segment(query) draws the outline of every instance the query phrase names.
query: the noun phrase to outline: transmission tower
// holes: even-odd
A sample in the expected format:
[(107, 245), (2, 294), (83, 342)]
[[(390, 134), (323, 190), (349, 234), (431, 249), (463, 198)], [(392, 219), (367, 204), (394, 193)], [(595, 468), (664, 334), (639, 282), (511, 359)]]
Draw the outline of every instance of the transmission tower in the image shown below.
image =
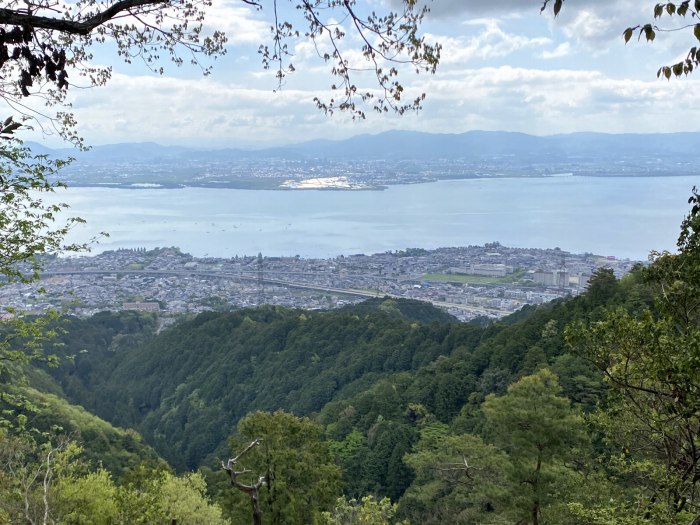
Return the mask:
[(260, 251), (257, 258), (257, 274), (258, 296), (258, 307), (265, 303), (264, 302), (265, 299), (264, 294), (263, 266), (263, 257)]

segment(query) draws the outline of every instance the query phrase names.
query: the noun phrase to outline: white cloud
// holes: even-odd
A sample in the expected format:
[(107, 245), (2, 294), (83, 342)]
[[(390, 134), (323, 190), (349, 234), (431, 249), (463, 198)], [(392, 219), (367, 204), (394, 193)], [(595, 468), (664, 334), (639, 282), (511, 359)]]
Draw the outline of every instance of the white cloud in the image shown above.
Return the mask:
[[(421, 4), (427, 6), (430, 10), (431, 17), (440, 18), (449, 18), (456, 15), (479, 16), (487, 15), (501, 18), (529, 12), (538, 13), (544, 0), (423, 0)], [(593, 5), (610, 6), (617, 4), (629, 2), (629, 0), (585, 0), (587, 6)], [(568, 9), (576, 9), (580, 7), (580, 3), (575, 0), (567, 0), (561, 13)], [(395, 9), (401, 8), (404, 0), (390, 0), (389, 4)], [(552, 1), (548, 9), (551, 11)]]
[(80, 130), (90, 144), (152, 140), (168, 144), (194, 144), (220, 146), (250, 145), (256, 142), (272, 142), (283, 143), (302, 140), (306, 136), (313, 138), (346, 121), (343, 117), (330, 121), (317, 110), (312, 100), (319, 92), (287, 89), (277, 92), (237, 87), (208, 79), (189, 80), (159, 77), (133, 77), (117, 74), (107, 87), (73, 93), (74, 111), (80, 123)]
[[(528, 69), (505, 66), (496, 68), (471, 69), (452, 73), (449, 77), (424, 79), (421, 88), (430, 93), (425, 112), (421, 116), (420, 126), (454, 132), (476, 129), (508, 130), (542, 134), (551, 134), (577, 131), (644, 132), (696, 130), (700, 111), (693, 102), (693, 95), (700, 86), (700, 81), (694, 79), (687, 82), (666, 82), (611, 78), (597, 71), (553, 70)], [(681, 119), (671, 116), (683, 114)]]
[[(438, 132), (459, 132), (475, 129), (500, 129), (545, 134), (577, 131), (642, 132), (692, 130), (700, 118), (693, 96), (700, 85), (700, 80), (657, 81), (654, 74), (666, 49), (659, 45), (622, 45), (615, 20), (629, 16), (630, 0), (609, 1), (612, 21), (599, 18), (603, 3), (566, 0), (567, 13), (552, 23), (550, 32), (547, 19), (535, 15), (518, 21), (479, 17), (432, 27), (436, 30), (427, 37), (443, 43), (443, 62), (437, 74), (414, 76), (411, 71), (401, 72), (407, 100), (423, 92), (428, 95), (423, 112), (402, 117), (377, 116), (367, 109), (368, 120), (351, 123), (347, 116), (327, 117), (317, 110), (312, 97), (329, 94), (331, 64), (323, 64), (310, 41), (295, 41), (292, 60), (299, 71), (285, 79), (285, 85), (279, 93), (273, 71), (262, 71), (255, 59), (243, 60), (255, 54), (247, 44), (265, 37), (269, 28), (260, 21), (236, 33), (243, 43), (218, 62), (213, 77), (188, 79), (116, 73), (106, 88), (70, 91), (81, 133), (92, 144), (149, 140), (170, 144), (176, 143), (227, 146), (294, 142), (321, 137), (340, 138), (355, 134), (402, 128)], [(257, 17), (234, 0), (217, 4), (215, 14), (229, 31)], [(353, 80), (361, 91), (378, 88), (371, 73), (354, 73)], [(347, 56), (354, 65), (367, 65), (352, 37), (347, 38)], [(489, 3), (461, 1), (487, 13)], [(516, 2), (496, 2), (503, 10)], [(612, 34), (619, 44), (603, 43)], [(550, 60), (567, 57), (564, 63)], [(567, 69), (553, 69), (563, 63)]]
[(262, 13), (256, 12), (254, 8), (242, 6), (241, 2), (237, 0), (216, 0), (207, 11), (206, 26), (208, 30), (217, 30), (225, 32), (230, 44), (251, 44), (258, 45), (270, 39), (270, 23), (263, 18)]
[(570, 42), (565, 42), (558, 45), (555, 49), (551, 51), (545, 50), (540, 53), (537, 57), (545, 60), (561, 58), (567, 56), (571, 53), (571, 46)]
[(470, 20), (466, 25), (475, 26), (483, 26), (483, 30), (475, 36), (469, 37), (462, 37), (442, 36), (427, 34), (426, 38), (431, 41), (438, 41), (443, 47), (441, 65), (463, 64), (474, 59), (484, 60), (507, 56), (514, 52), (525, 48), (545, 46), (551, 43), (551, 39), (544, 37), (529, 38), (524, 36), (507, 33), (502, 30), (497, 20), (491, 19)]
[(215, 147), (297, 142), (321, 137), (341, 138), (356, 134), (400, 128), (437, 132), (461, 132), (473, 129), (508, 130), (540, 134), (549, 134), (579, 131), (642, 132), (692, 130), (700, 119), (700, 108), (696, 108), (694, 94), (700, 86), (700, 80), (669, 82), (611, 78), (598, 71), (548, 70), (503, 66), (455, 70), (434, 76), (415, 77), (407, 89), (425, 91), (428, 95), (423, 112), (402, 117), (378, 117), (368, 112), (368, 120), (351, 123), (348, 116), (327, 117), (316, 109), (312, 101), (313, 96), (328, 93), (310, 88), (285, 89), (280, 92), (237, 87), (208, 79), (188, 80), (154, 77), (130, 77), (117, 74), (108, 87), (74, 93), (76, 111), (81, 131), (92, 144), (152, 140), (168, 144), (196, 144)]

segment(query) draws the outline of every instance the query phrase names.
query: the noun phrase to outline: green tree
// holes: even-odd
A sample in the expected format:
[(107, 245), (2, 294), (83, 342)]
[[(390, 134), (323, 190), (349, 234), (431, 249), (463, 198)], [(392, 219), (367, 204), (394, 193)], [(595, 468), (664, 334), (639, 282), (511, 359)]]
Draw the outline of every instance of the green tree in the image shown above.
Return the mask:
[[(332, 461), (328, 444), (323, 438), (320, 426), (309, 419), (279, 411), (274, 413), (256, 412), (249, 414), (239, 422), (237, 432), (230, 440), (230, 449), (241, 452), (258, 438), (260, 443), (240, 459), (240, 465), (250, 476), (249, 483), (241, 476), (240, 481), (247, 484), (255, 483), (264, 475), (265, 482), (260, 491), (263, 522), (272, 525), (302, 525), (318, 523), (322, 512), (330, 509), (340, 494), (340, 470)], [(251, 522), (248, 497), (233, 489), (233, 518), (236, 523)]]
[(614, 456), (610, 458), (613, 467), (627, 477), (636, 488), (640, 514), (653, 516), (658, 523), (686, 521), (691, 518), (700, 523), (700, 502), (696, 494), (700, 473), (700, 332), (700, 198), (694, 189), (690, 199), (691, 211), (682, 223), (677, 254), (652, 253), (652, 265), (642, 273), (655, 292), (655, 308), (632, 314), (619, 308), (608, 312), (604, 319), (589, 323), (577, 322), (567, 330), (567, 340), (574, 350), (591, 360), (602, 372), (610, 388), (604, 414), (601, 418), (607, 438), (619, 450), (624, 450), (624, 462)]
[(217, 506), (211, 504), (206, 495), (206, 485), (202, 476), (197, 473), (190, 473), (180, 476), (176, 476), (168, 472), (162, 472), (150, 482), (150, 489), (155, 495), (157, 504), (162, 514), (164, 523), (175, 523), (185, 525), (225, 525), (229, 523), (222, 515), (222, 510)]
[(56, 506), (54, 514), (57, 522), (67, 525), (77, 525), (90, 523), (96, 525), (109, 525), (117, 521), (119, 514), (117, 499), (117, 487), (114, 483), (109, 472), (101, 468), (93, 472), (89, 472), (79, 477), (63, 476), (57, 481), (55, 494)]
[(364, 463), (369, 454), (369, 448), (366, 437), (354, 427), (345, 437), (342, 441), (331, 441), (329, 445), (336, 464), (340, 466), (342, 470), (343, 492), (353, 498), (358, 498), (367, 493), (367, 477), (364, 466)]
[(618, 287), (618, 283), (611, 268), (606, 268), (602, 267), (595, 270), (589, 281), (587, 288), (586, 299), (594, 306), (600, 306), (605, 305), (615, 296)]
[(509, 485), (507, 474), (509, 462), (507, 455), (493, 445), (486, 443), (478, 436), (468, 434), (456, 435), (450, 434), (446, 424), (432, 424), (421, 430), (421, 438), (413, 452), (405, 456), (405, 461), (416, 473), (415, 480), (400, 500), (400, 513), (414, 523), (431, 524), (451, 523), (456, 525), (478, 523), (495, 523), (500, 519)]
[(570, 401), (562, 395), (556, 376), (546, 368), (533, 375), (524, 377), (508, 387), (507, 393), (502, 396), (489, 395), (483, 403), (482, 409), (486, 417), (489, 436), (500, 449), (507, 453), (511, 463), (508, 476), (515, 490), (509, 495), (511, 503), (509, 512), (517, 522), (535, 524), (552, 522), (546, 511), (553, 512), (553, 507), (565, 505), (568, 495), (559, 493), (563, 481), (571, 474), (568, 465), (588, 440), (582, 415), (570, 406)]
[(338, 499), (332, 512), (328, 511), (322, 512), (321, 525), (409, 525), (408, 520), (400, 521), (395, 520), (395, 516), (397, 508), (388, 498), (383, 498), (378, 500), (372, 496), (365, 496), (359, 502), (354, 499), (348, 500), (344, 497)]
[[(65, 204), (48, 204), (44, 202), (45, 195), (65, 186), (55, 181), (58, 170), (66, 163), (31, 154), (13, 135), (22, 126), (8, 117), (0, 126), (0, 239), (0, 286), (15, 282), (30, 282), (38, 279), (43, 261), (60, 253), (83, 251), (89, 246), (65, 243), (65, 237), (73, 226), (84, 221), (78, 218), (59, 219), (59, 215), (69, 207)], [(60, 331), (57, 311), (49, 311), (42, 317), (26, 318), (13, 309), (4, 309), (0, 313), (0, 405), (4, 409), (0, 416), (0, 427), (24, 426), (25, 421), (15, 419), (18, 413), (32, 410), (26, 399), (16, 388), (23, 376), (23, 366), (30, 362), (41, 360), (56, 364), (55, 354), (44, 354), (44, 347), (56, 338)]]
[(82, 457), (82, 449), (74, 442), (59, 437), (39, 444), (28, 435), (13, 436), (3, 432), (0, 436), (0, 523), (59, 523), (67, 525), (91, 524), (104, 525), (119, 523), (147, 524), (173, 522), (194, 525), (227, 525), (220, 508), (210, 503), (205, 495), (205, 482), (200, 474), (189, 474), (178, 477), (166, 471), (142, 469), (136, 473), (138, 481), (118, 486), (108, 471), (101, 467), (92, 470)]

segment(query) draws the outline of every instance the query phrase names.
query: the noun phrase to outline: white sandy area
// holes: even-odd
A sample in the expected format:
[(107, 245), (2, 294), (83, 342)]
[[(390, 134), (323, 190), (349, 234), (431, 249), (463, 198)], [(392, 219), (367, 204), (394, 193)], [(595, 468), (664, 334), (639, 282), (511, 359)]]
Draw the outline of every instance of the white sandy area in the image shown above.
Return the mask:
[(288, 180), (282, 183), (280, 187), (295, 189), (358, 189), (366, 187), (365, 185), (357, 183), (352, 183), (348, 181), (347, 177), (341, 176), (336, 177), (329, 177), (313, 178), (302, 180)]

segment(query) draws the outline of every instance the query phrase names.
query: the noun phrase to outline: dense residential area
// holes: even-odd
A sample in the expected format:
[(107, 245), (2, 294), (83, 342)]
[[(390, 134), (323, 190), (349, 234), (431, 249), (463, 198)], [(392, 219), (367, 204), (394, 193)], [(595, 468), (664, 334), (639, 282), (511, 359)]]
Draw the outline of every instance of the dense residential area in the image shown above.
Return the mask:
[(487, 245), (431, 250), (413, 249), (369, 255), (357, 254), (325, 259), (306, 259), (298, 257), (247, 256), (231, 258), (196, 258), (173, 248), (106, 251), (98, 255), (53, 259), (47, 262), (42, 281), (30, 284), (15, 284), (0, 288), (0, 303), (25, 311), (40, 311), (46, 308), (65, 308), (79, 315), (90, 315), (102, 310), (138, 309), (176, 314), (229, 309), (269, 304), (308, 309), (328, 309), (358, 302), (369, 297), (386, 296), (428, 301), (463, 320), (484, 316), (498, 318), (518, 310), (526, 304), (541, 304), (557, 298), (578, 294), (585, 289), (590, 276), (600, 267), (611, 268), (619, 278), (627, 273), (637, 262), (587, 254), (572, 254), (561, 250), (511, 248), (493, 242)]

